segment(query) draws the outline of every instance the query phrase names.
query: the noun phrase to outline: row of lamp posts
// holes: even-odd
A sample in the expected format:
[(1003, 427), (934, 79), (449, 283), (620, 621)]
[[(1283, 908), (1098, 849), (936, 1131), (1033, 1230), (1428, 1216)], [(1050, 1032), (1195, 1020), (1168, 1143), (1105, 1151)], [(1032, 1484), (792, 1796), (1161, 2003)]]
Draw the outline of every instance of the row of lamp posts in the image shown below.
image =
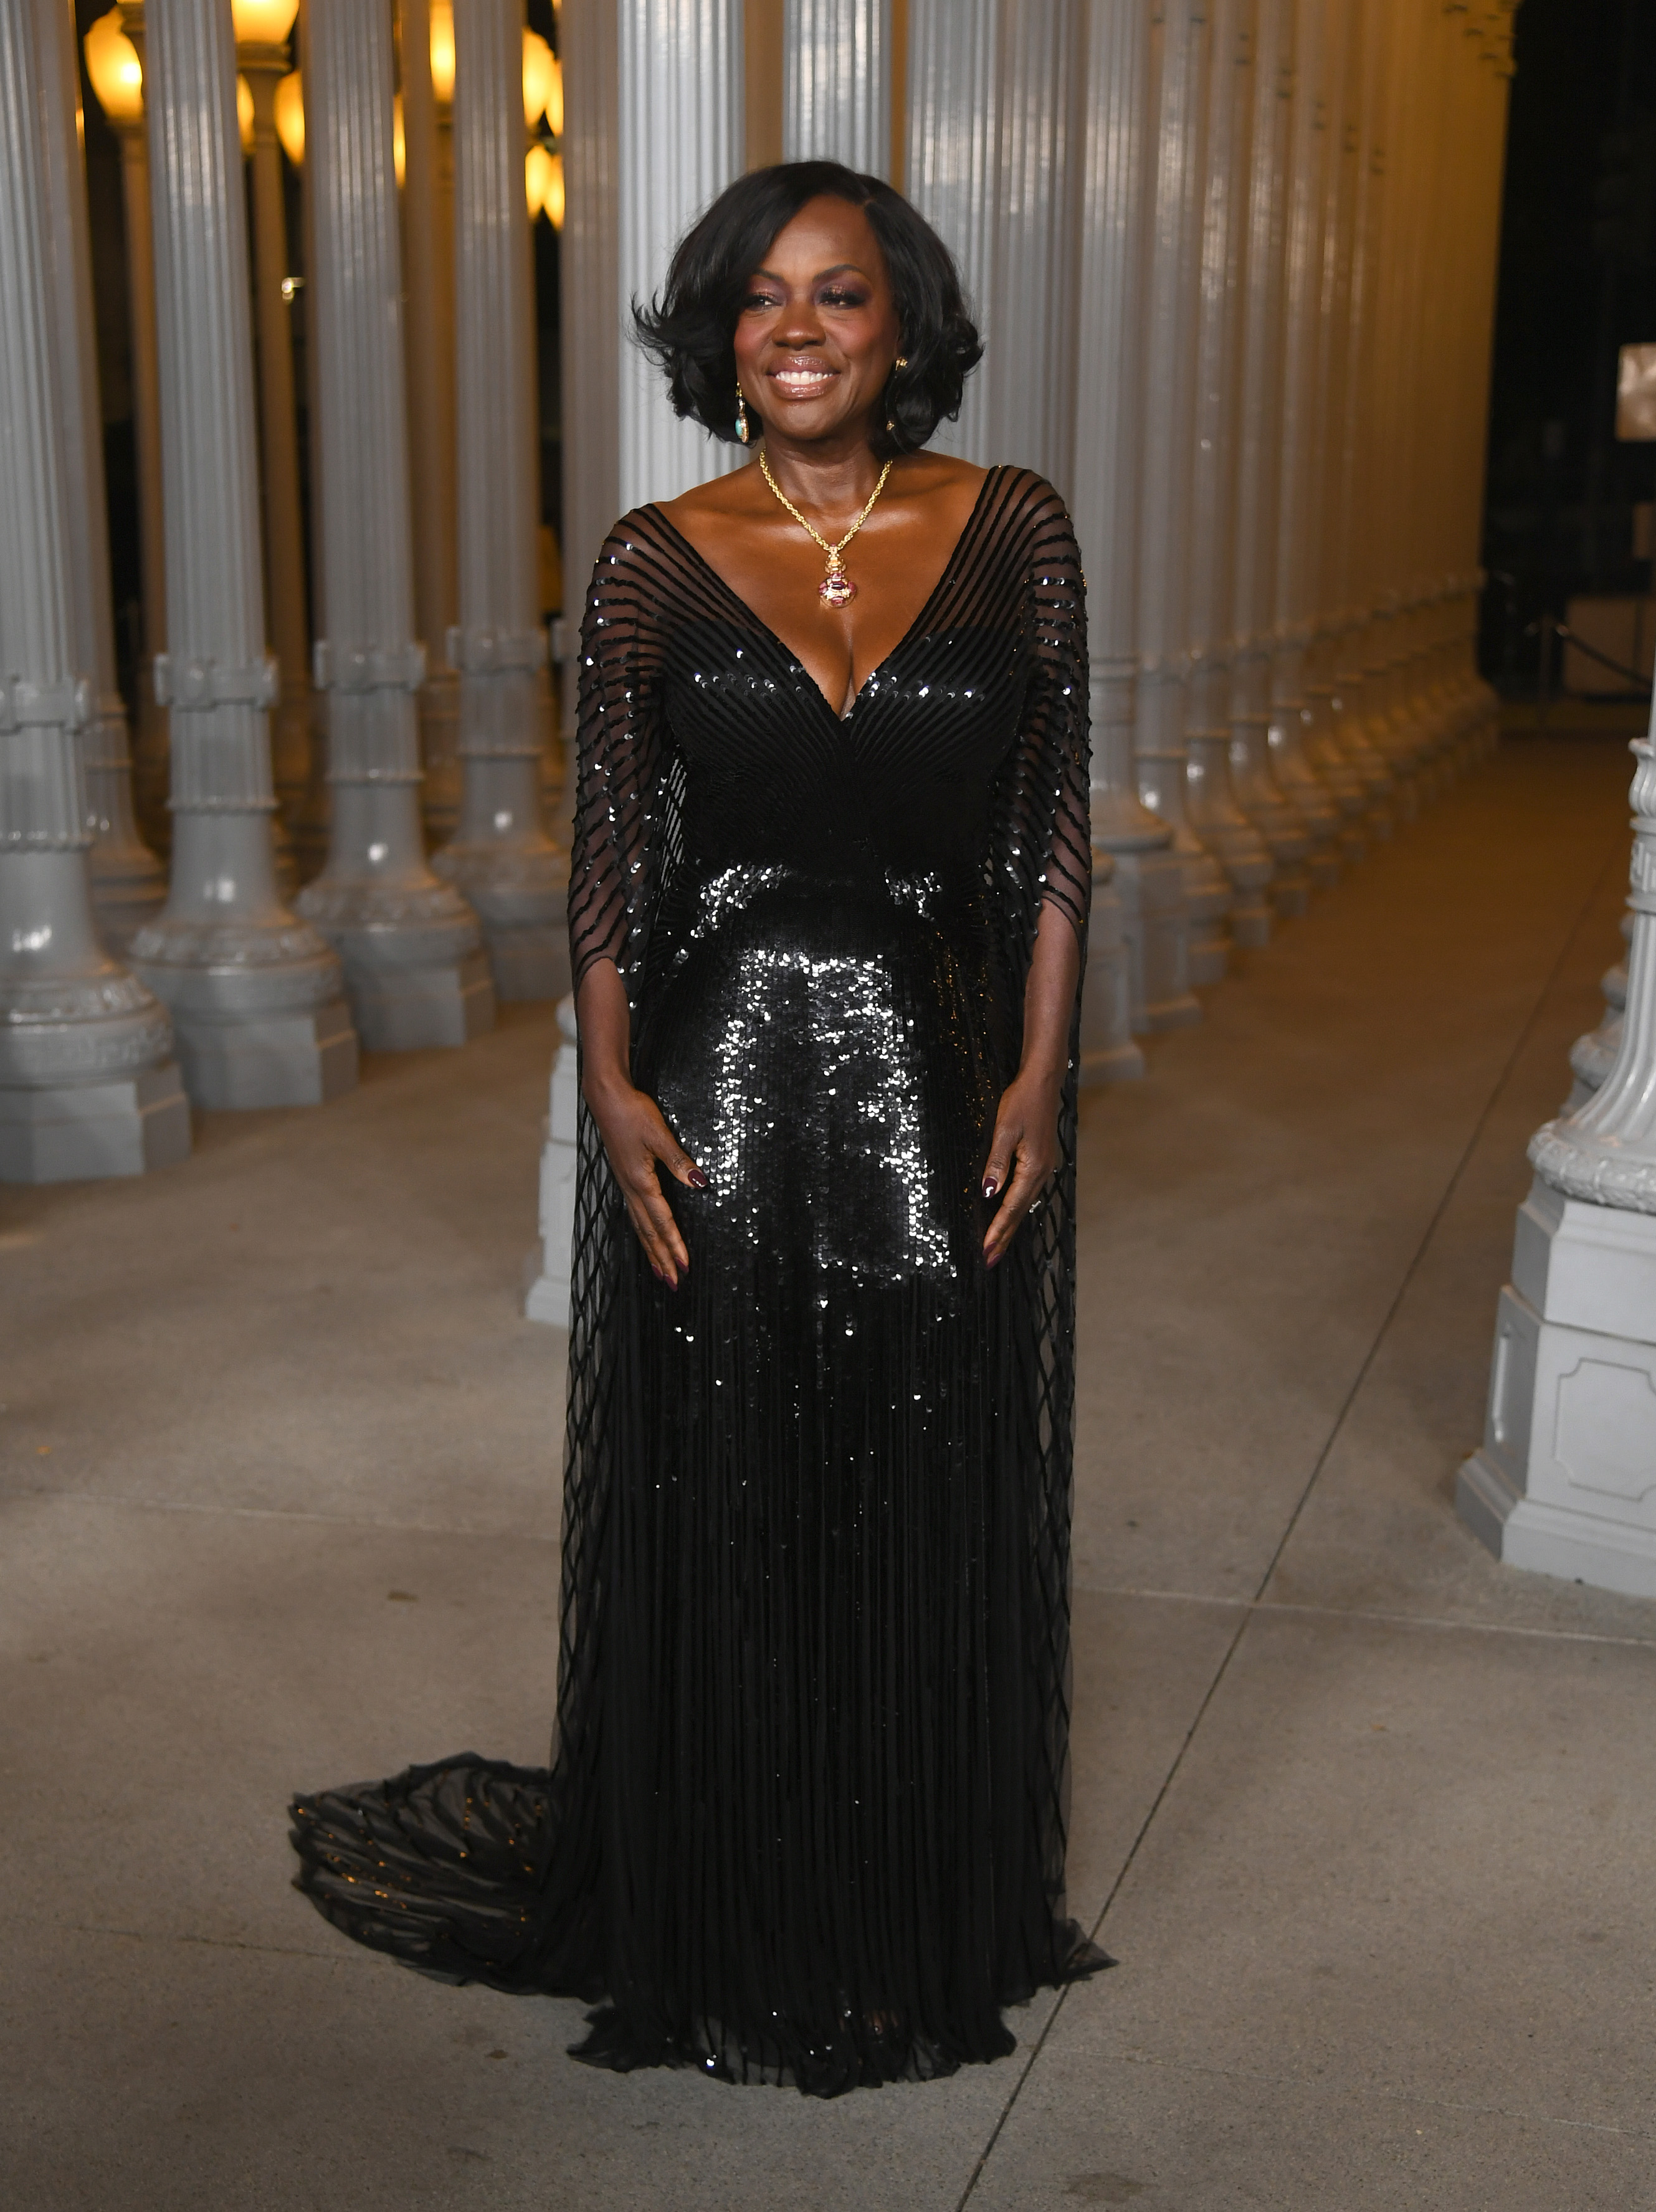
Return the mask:
[[(0, 465), (0, 561), (9, 573), (0, 622), (0, 1180), (137, 1172), (188, 1149), (187, 1108), (320, 1103), (354, 1082), (357, 1050), (460, 1043), (492, 1021), (494, 997), (556, 996), (568, 975), (561, 932), (564, 859), (542, 825), (551, 708), (537, 587), (538, 460), (529, 219), (561, 216), (561, 156), (542, 141), (527, 150), (516, 112), (557, 122), (558, 67), (510, 0), (470, 0), (457, 30), (447, 0), (404, 0), (402, 100), (389, 10), (310, 0), (303, 24), (304, 94), (286, 52), (298, 0), (123, 0), (88, 38), (88, 70), (123, 143), (144, 601), (137, 783), (151, 800), (165, 772), (172, 830), (168, 879), (137, 831), (125, 716), (116, 687), (73, 25), (58, 0), (18, 0), (0, 40), (0, 93), (8, 121), (0, 314), (9, 347)], [(316, 646), (308, 652), (280, 135), (306, 166)], [(454, 833), (429, 865), (421, 806), (423, 723), (427, 750), (456, 763), (438, 804)], [(399, 179), (413, 142), (409, 289), (429, 319), (405, 350)], [(460, 234), (460, 346), (444, 360), (442, 308), (454, 299), (453, 241), (430, 217), (440, 205)], [(251, 292), (241, 161), (251, 156), (258, 290)], [(282, 806), (315, 877), (295, 899)]]

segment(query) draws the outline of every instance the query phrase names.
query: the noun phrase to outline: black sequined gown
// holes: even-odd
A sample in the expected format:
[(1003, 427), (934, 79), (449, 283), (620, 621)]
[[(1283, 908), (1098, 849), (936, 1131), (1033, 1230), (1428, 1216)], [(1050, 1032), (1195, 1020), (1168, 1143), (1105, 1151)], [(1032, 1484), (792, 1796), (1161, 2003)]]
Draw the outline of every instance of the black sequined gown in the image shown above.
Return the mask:
[(1072, 1390), (1074, 1072), (1063, 1101), (1062, 1173), (997, 1269), (983, 1267), (981, 1177), (998, 1096), (1018, 1065), (1023, 981), (1044, 900), (1084, 931), (1090, 878), (1083, 587), (1068, 515), (1038, 477), (992, 470), (945, 574), (909, 631), (841, 717), (793, 656), (654, 507), (619, 523), (599, 560), (582, 631), (578, 802), (569, 915), (575, 970), (613, 958), (633, 1003), (634, 1073), (711, 1181), (704, 1194), (667, 1185), (692, 1260), (676, 1293), (656, 1280), (636, 1242), (589, 1121), (582, 1121), (573, 1288), (557, 1735), (550, 1771), (526, 1771), (472, 1754), (296, 1803), (301, 1887), (350, 1936), (432, 1972), (603, 2002), (581, 2055), (618, 2067), (676, 2062), (825, 2094), (994, 2057), (1013, 2048), (1001, 2008), (1103, 1962), (1063, 1915)]

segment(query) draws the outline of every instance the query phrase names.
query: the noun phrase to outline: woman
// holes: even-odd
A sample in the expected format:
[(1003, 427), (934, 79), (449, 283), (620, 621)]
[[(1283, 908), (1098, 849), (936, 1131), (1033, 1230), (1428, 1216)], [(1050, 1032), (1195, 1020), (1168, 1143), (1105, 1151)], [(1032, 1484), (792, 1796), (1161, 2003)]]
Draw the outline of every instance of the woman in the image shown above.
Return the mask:
[(760, 450), (758, 463), (618, 523), (597, 564), (581, 637), (578, 799), (569, 901), (584, 1095), (573, 1297), (557, 1747), (550, 1774), (466, 1756), (295, 1806), (301, 1887), (349, 1934), (437, 1974), (605, 2001), (576, 2056), (619, 2069), (673, 2062), (827, 2094), (1009, 2051), (1002, 2007), (1106, 1962), (1062, 1916), (1072, 1359), (1073, 1034), (1090, 878), (1082, 577), (1063, 505), (1039, 477), (922, 453), (980, 352), (947, 250), (897, 192), (831, 163), (752, 173), (728, 190), (680, 245), (662, 302), (637, 320), (679, 413)]

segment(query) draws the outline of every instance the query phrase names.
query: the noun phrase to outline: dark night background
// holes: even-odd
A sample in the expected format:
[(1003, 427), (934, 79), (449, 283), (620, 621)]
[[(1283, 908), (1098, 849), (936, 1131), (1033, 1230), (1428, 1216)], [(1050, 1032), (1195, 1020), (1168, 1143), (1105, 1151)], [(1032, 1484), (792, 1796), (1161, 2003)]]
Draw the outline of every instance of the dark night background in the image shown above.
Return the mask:
[(1656, 340), (1656, 0), (1521, 0), (1517, 17), (1492, 386), (1484, 563), (1492, 574), (1484, 605), (1484, 670), (1505, 692), (1534, 688), (1538, 645), (1525, 629), (1543, 613), (1561, 615), (1574, 593), (1648, 592), (1652, 565), (1633, 556), (1633, 507), (1656, 489), (1656, 445), (1617, 443), (1614, 436), (1616, 356), (1623, 343)]

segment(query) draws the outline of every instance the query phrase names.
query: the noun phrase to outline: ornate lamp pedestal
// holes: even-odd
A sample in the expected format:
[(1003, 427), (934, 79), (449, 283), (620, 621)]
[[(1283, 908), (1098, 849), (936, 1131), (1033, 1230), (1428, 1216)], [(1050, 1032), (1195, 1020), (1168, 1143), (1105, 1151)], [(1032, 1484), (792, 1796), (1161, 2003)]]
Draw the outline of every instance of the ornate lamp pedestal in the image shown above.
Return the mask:
[(1084, 1088), (1141, 1078), (1145, 1071), (1144, 1054), (1134, 1041), (1129, 948), (1125, 932), (1127, 909), (1115, 886), (1116, 864), (1112, 855), (1095, 846), (1087, 962), (1081, 993), (1080, 1083)]
[(1186, 916), (1187, 973), (1189, 983), (1201, 988), (1221, 981), (1229, 969), (1229, 919), (1234, 896), (1226, 872), (1196, 834), (1188, 815), (1189, 760), (1185, 736), (1186, 684), (1181, 670), (1147, 662), (1142, 665), (1137, 686), (1135, 744), (1139, 799), (1171, 831), (1170, 850), (1181, 866)]
[(1258, 830), (1238, 806), (1231, 776), (1232, 729), (1228, 714), (1233, 680), (1228, 663), (1215, 660), (1197, 669), (1192, 680), (1193, 722), (1187, 731), (1186, 807), (1191, 829), (1226, 872), (1233, 893), (1228, 923), (1233, 943), (1244, 949), (1257, 949), (1269, 943), (1272, 927), (1269, 889), (1273, 871), (1272, 855)]
[(1269, 890), (1275, 914), (1284, 918), (1302, 915), (1308, 907), (1310, 882), (1307, 863), (1313, 839), (1305, 815), (1285, 794), (1274, 772), (1269, 738), (1269, 658), (1263, 650), (1245, 650), (1239, 658), (1235, 668), (1228, 750), (1231, 789), (1236, 805), (1262, 838), (1274, 866)]
[(1543, 1126), (1529, 1147), (1537, 1179), (1519, 1215), (1512, 1282), (1501, 1291), (1484, 1444), (1459, 1471), (1457, 1511), (1503, 1561), (1636, 1595), (1656, 1597), (1656, 751), (1637, 741), (1631, 900), (1634, 924), (1621, 1050), (1609, 1075), (1576, 1115)]
[(170, 653), (155, 660), (155, 696), (172, 708), (173, 867), (167, 906), (131, 940), (134, 967), (173, 1012), (179, 1054), (192, 1097), (204, 1107), (234, 1109), (322, 1103), (355, 1083), (357, 1055), (337, 957), (316, 932), (283, 907), (276, 885), (269, 711), (279, 696), (277, 670), (265, 651), (247, 258), (229, 9), (212, 0), (167, 0), (149, 20), (145, 76), (154, 183)]

